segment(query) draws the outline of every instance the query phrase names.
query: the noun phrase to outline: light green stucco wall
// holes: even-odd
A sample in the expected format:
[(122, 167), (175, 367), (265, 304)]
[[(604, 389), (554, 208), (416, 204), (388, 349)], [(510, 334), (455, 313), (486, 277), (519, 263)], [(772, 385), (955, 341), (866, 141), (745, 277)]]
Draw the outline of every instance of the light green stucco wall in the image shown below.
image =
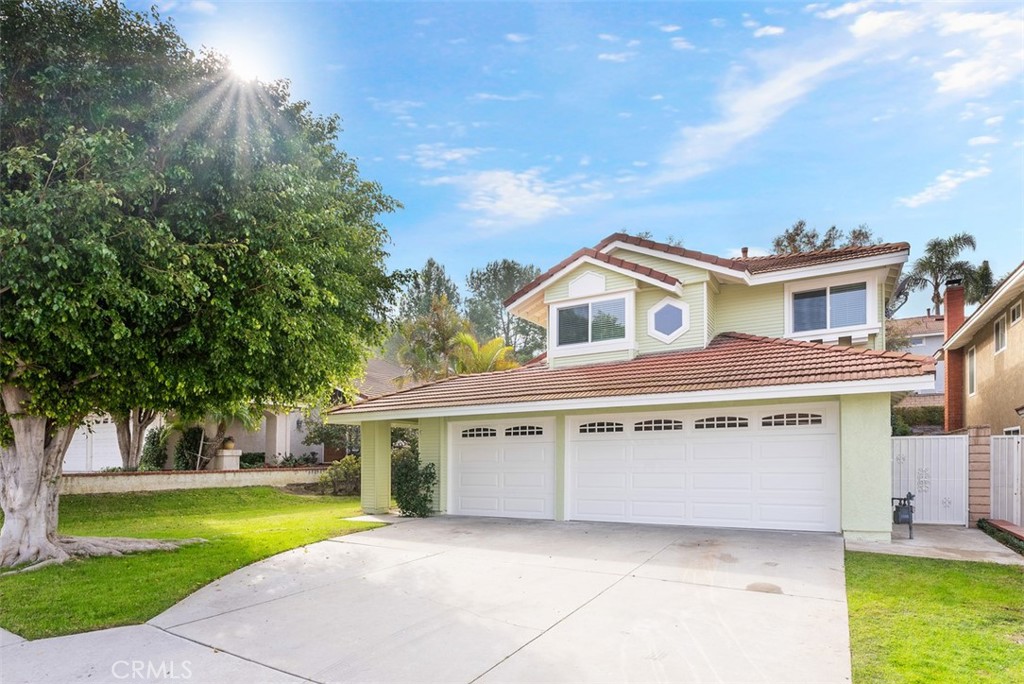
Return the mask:
[(442, 511), (447, 509), (448, 474), (447, 469), (447, 421), (443, 418), (425, 418), (419, 420), (419, 451), (422, 464), (434, 463), (438, 474), (438, 482), (433, 493), (433, 504), (434, 510)]
[(635, 356), (628, 350), (614, 351), (567, 356), (549, 357), (549, 364), (551, 368), (556, 368), (587, 364), (600, 363), (629, 360)]
[(716, 304), (716, 319), (712, 337), (723, 332), (740, 332), (771, 337), (784, 337), (784, 287), (782, 283), (755, 286), (725, 283), (721, 285)]
[(361, 425), (361, 505), (365, 514), (381, 514), (389, 511), (391, 498), (391, 447), (389, 422), (368, 422)]
[(605, 291), (610, 292), (632, 288), (637, 283), (634, 279), (610, 270), (588, 265), (577, 268), (547, 288), (544, 293), (544, 299), (546, 303), (561, 301), (569, 298), (568, 288), (570, 283), (586, 273), (594, 273), (605, 278)]
[(853, 540), (886, 541), (891, 540), (891, 476), (890, 397), (888, 392), (856, 395), (842, 395), (840, 401), (841, 489), (842, 493), (841, 524), (845, 538)]
[(667, 344), (650, 336), (648, 332), (648, 316), (650, 309), (667, 297), (677, 299), (661, 289), (650, 289), (638, 291), (636, 298), (636, 341), (640, 354), (653, 353), (691, 348), (702, 347), (704, 343), (704, 324), (703, 283), (695, 283), (683, 286), (682, 295), (677, 298), (689, 305), (690, 323), (689, 330), (671, 343)]

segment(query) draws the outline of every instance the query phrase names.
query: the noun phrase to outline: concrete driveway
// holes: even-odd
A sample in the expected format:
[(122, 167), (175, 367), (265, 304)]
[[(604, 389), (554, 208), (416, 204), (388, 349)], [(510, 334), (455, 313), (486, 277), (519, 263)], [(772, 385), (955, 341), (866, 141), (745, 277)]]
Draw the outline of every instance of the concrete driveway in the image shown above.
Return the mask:
[[(278, 681), (365, 682), (849, 682), (850, 666), (842, 539), (834, 535), (592, 523), (563, 523), (445, 516), (402, 523), (293, 550), (241, 570), (211, 584), (143, 626), (6, 646), (0, 651), (4, 664), (3, 681), (62, 681), (126, 681), (110, 668), (117, 662), (155, 662), (177, 669), (178, 679), (212, 683)], [(180, 676), (186, 661), (189, 677)]]

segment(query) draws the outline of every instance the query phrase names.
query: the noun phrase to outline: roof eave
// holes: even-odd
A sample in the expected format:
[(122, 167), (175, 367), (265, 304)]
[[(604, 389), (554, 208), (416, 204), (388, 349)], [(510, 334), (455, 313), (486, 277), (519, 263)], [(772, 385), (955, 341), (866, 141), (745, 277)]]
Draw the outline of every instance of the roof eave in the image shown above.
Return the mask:
[(934, 366), (921, 375), (851, 381), (760, 386), (693, 392), (623, 395), (528, 402), (442, 407), (430, 407), (373, 411), (357, 407), (326, 416), (325, 422), (339, 424), (359, 424), (367, 422), (501, 414), (516, 414), (579, 409), (599, 410), (643, 406), (658, 406), (692, 404), (726, 401), (786, 399), (902, 391), (917, 391), (935, 389)]
[(950, 337), (943, 345), (943, 349), (959, 349), (967, 345), (980, 327), (988, 323), (994, 312), (1000, 310), (1021, 294), (1024, 289), (1024, 261), (1015, 270), (979, 307)]

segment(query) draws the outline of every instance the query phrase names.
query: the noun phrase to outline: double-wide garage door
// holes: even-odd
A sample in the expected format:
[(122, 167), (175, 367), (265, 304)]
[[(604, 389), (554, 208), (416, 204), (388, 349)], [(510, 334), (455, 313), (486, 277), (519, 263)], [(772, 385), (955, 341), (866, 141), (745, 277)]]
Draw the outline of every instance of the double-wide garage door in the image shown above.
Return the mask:
[[(839, 482), (838, 413), (834, 404), (597, 415), (568, 418), (566, 424), (565, 494), (568, 519), (794, 530), (839, 531)], [(518, 419), (514, 421), (465, 423), (452, 426), (452, 513), (514, 517), (554, 518), (555, 499), (555, 438), (551, 419)]]

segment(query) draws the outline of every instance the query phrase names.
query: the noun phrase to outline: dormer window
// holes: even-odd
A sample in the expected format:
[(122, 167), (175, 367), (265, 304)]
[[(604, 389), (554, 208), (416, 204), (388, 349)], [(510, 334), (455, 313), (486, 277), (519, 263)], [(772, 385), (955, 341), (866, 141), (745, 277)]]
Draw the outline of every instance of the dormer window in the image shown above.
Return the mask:
[(626, 298), (617, 298), (562, 307), (557, 308), (557, 346), (593, 343), (618, 340), (624, 340), (626, 336)]

